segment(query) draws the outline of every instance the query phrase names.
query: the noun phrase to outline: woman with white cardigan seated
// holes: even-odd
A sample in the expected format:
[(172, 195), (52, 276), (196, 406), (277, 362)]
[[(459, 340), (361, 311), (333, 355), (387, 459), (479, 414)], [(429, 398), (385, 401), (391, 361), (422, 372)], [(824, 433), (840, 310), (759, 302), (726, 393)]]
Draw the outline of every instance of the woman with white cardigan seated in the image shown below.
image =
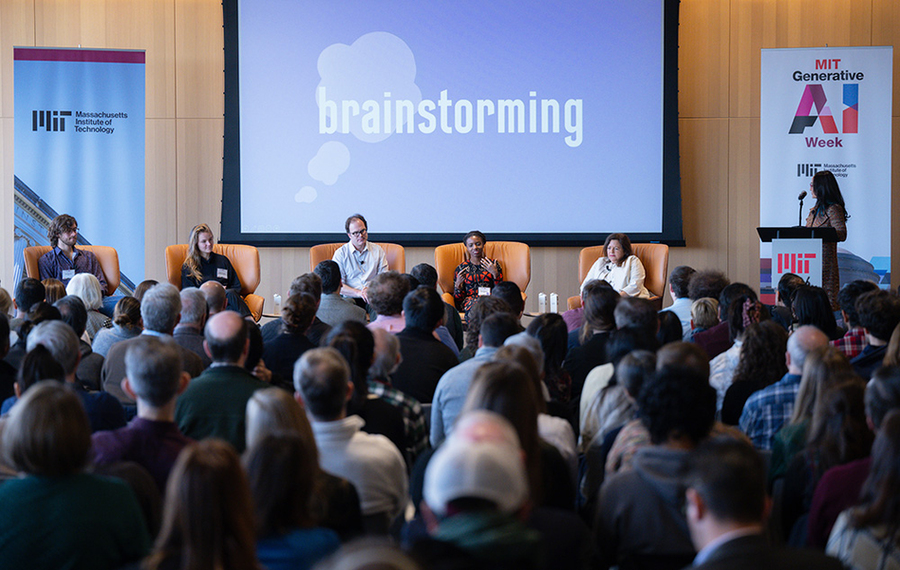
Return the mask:
[(644, 285), (645, 275), (645, 270), (639, 258), (633, 254), (631, 243), (627, 235), (620, 233), (612, 233), (606, 239), (604, 245), (605, 257), (601, 257), (593, 264), (581, 286), (582, 291), (587, 283), (595, 279), (607, 281), (622, 296), (649, 298), (650, 294)]

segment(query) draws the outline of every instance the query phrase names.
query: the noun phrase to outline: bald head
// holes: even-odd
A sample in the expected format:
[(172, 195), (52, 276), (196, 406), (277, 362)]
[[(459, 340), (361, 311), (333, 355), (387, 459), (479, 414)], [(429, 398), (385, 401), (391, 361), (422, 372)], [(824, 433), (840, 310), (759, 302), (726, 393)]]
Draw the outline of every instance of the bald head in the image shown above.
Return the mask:
[(224, 311), (227, 302), (226, 297), (226, 291), (223, 285), (216, 281), (207, 281), (200, 286), (200, 289), (206, 297), (206, 301), (208, 308), (209, 315), (213, 315)]
[(249, 351), (249, 340), (246, 321), (235, 311), (224, 311), (210, 317), (205, 328), (205, 344), (214, 363), (234, 364), (242, 367)]
[(829, 341), (828, 337), (817, 327), (810, 325), (800, 326), (789, 338), (787, 343), (788, 355), (788, 363), (789, 373), (798, 375), (802, 374), (804, 364), (806, 356), (814, 349), (827, 345)]

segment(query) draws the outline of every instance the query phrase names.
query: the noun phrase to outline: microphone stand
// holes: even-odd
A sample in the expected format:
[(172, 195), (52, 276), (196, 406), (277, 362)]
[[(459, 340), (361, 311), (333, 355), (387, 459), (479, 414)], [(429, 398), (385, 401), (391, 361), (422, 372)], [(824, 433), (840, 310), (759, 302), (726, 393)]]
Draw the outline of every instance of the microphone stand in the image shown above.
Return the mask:
[(798, 223), (797, 227), (803, 227), (802, 221), (803, 203), (804, 198), (800, 198), (799, 202)]

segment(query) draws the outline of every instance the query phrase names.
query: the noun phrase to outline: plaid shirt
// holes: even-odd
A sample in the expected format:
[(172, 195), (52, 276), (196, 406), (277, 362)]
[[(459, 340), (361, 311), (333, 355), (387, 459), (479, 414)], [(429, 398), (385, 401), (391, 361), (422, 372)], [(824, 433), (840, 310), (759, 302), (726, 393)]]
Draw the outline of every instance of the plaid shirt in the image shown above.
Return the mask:
[(841, 338), (830, 342), (830, 344), (839, 350), (850, 360), (860, 354), (868, 343), (864, 327), (853, 327)]
[(374, 395), (401, 409), (404, 423), (407, 449), (404, 451), (410, 468), (413, 465), (417, 456), (429, 446), (429, 436), (428, 429), (421, 404), (414, 398), (386, 384), (376, 380), (368, 380), (369, 394)]
[(778, 382), (752, 394), (745, 404), (739, 423), (740, 429), (749, 437), (756, 448), (767, 450), (772, 449), (774, 436), (788, 421), (793, 411), (796, 396), (799, 390), (801, 376), (788, 373)]

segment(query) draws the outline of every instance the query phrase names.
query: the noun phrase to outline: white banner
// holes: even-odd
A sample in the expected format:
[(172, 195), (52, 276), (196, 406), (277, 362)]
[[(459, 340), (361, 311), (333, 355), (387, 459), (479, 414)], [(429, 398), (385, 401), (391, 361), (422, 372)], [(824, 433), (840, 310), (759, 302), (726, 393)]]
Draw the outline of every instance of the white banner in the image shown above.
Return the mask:
[[(798, 195), (809, 188), (810, 179), (817, 171), (830, 170), (836, 177), (850, 217), (847, 222), (847, 240), (837, 245), (842, 284), (861, 277), (889, 282), (890, 255), (892, 47), (848, 47), (833, 48), (762, 49), (761, 58), (760, 166), (760, 227), (803, 225), (814, 199), (808, 196), (800, 213)], [(764, 296), (771, 284), (771, 246), (763, 242), (761, 246), (761, 285)]]

